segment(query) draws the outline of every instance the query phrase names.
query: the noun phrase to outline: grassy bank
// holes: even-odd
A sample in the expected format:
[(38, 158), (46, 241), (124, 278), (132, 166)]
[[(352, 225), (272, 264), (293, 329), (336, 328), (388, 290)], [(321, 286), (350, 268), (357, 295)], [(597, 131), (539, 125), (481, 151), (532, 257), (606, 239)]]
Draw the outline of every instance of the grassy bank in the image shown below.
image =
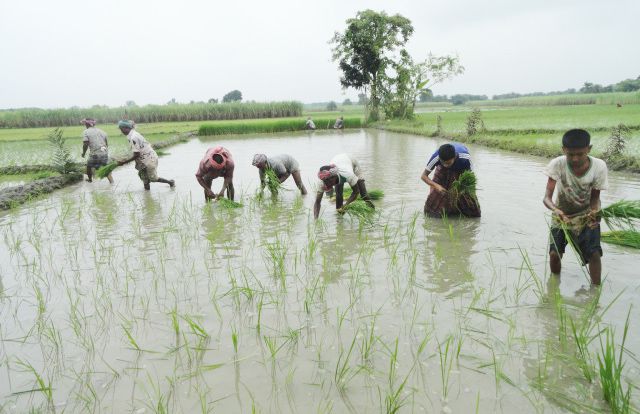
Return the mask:
[[(271, 133), (304, 130), (306, 118), (302, 117), (297, 118), (275, 119), (265, 119), (234, 121), (221, 121), (204, 124), (199, 127), (198, 134), (202, 136), (209, 135), (243, 134), (252, 133)], [(334, 117), (313, 118), (317, 129), (332, 129), (336, 118)], [(362, 120), (360, 116), (344, 117), (344, 124), (345, 128), (360, 128), (362, 125)]]
[(123, 118), (132, 119), (139, 123), (176, 122), (214, 120), (270, 118), (298, 116), (302, 114), (302, 104), (294, 101), (284, 102), (252, 103), (235, 103), (213, 104), (205, 103), (158, 105), (111, 107), (72, 108), (58, 109), (41, 109), (37, 108), (0, 110), (0, 128), (21, 128), (67, 126), (76, 126), (84, 117), (92, 117), (100, 123), (114, 123)]
[[(438, 136), (457, 141), (477, 144), (517, 152), (547, 157), (554, 157), (561, 154), (561, 136), (567, 130), (573, 128), (584, 128), (591, 133), (593, 146), (592, 155), (602, 158), (612, 128), (621, 123), (630, 127), (625, 152), (620, 158), (607, 160), (611, 169), (640, 172), (640, 120), (637, 115), (640, 111), (640, 105), (630, 105), (619, 108), (614, 105), (593, 105), (589, 106), (543, 107), (530, 108), (522, 107), (488, 110), (482, 110), (481, 117), (485, 127), (470, 137), (466, 130), (466, 120), (470, 113), (471, 108), (462, 108), (456, 111), (447, 111), (419, 114), (411, 121), (391, 121), (376, 123), (373, 127), (386, 130), (428, 136)], [(438, 131), (438, 117), (440, 117), (440, 128)]]

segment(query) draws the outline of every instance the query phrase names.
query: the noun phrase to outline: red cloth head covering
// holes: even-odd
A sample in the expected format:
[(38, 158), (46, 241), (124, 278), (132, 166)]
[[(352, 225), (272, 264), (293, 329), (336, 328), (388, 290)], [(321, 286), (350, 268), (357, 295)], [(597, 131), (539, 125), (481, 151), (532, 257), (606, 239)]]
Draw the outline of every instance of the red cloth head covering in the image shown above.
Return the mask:
[[(213, 149), (213, 150), (209, 152), (208, 157), (211, 166), (217, 169), (222, 169), (226, 166), (228, 155), (224, 147), (218, 146)], [(214, 155), (218, 155), (222, 158), (222, 162), (219, 162), (214, 159)]]
[(96, 124), (96, 120), (92, 118), (86, 118), (82, 120), (79, 122), (87, 127), (94, 127)]

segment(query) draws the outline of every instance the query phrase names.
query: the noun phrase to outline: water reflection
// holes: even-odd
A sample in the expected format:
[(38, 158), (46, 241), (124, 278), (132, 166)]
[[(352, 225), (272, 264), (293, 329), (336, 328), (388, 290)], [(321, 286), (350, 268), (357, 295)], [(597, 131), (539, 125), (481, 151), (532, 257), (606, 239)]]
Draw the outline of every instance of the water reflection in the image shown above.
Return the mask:
[(425, 221), (426, 238), (425, 247), (427, 251), (423, 256), (423, 263), (425, 274), (430, 276), (428, 290), (437, 293), (446, 294), (447, 297), (455, 297), (471, 291), (473, 287), (474, 275), (471, 268), (470, 259), (474, 253), (475, 241), (480, 230), (480, 221), (471, 219), (461, 218), (429, 219), (428, 217)]

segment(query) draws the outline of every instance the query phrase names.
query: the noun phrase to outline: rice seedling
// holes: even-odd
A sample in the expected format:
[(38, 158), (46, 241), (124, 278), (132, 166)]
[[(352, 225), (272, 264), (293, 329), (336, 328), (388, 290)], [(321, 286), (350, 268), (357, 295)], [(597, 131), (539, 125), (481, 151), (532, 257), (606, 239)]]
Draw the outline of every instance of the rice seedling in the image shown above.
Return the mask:
[(118, 167), (118, 163), (114, 161), (110, 163), (99, 168), (95, 171), (95, 175), (99, 178), (101, 179), (105, 178), (110, 174)]
[(376, 210), (372, 207), (364, 200), (355, 200), (355, 201), (347, 205), (342, 208), (342, 212), (364, 221), (371, 221), (372, 217)]
[(277, 196), (280, 192), (284, 190), (283, 186), (274, 170), (270, 168), (265, 168), (265, 176), (264, 178), (265, 184), (272, 196)]
[(601, 235), (601, 239), (603, 242), (640, 249), (640, 232), (631, 230), (615, 230), (617, 231), (603, 232)]
[(217, 199), (217, 201), (218, 205), (226, 209), (231, 209), (242, 208), (243, 204), (234, 201), (224, 197)]
[(477, 179), (475, 173), (470, 170), (466, 170), (453, 182), (447, 192), (448, 197), (453, 205), (457, 205), (460, 199), (465, 198), (476, 200), (476, 191)]
[[(384, 191), (379, 189), (373, 189), (369, 191), (367, 191), (367, 192), (371, 200), (379, 200), (383, 198), (384, 196)], [(352, 192), (352, 191), (351, 187), (345, 186), (343, 192), (343, 197), (347, 198), (351, 196)]]
[(633, 230), (634, 226), (634, 220), (640, 219), (640, 200), (622, 200), (601, 209), (599, 213), (610, 229), (615, 230)]
[(603, 392), (604, 398), (610, 406), (613, 413), (627, 413), (631, 412), (630, 402), (631, 396), (631, 384), (628, 384), (625, 392), (622, 381), (622, 374), (625, 364), (622, 359), (625, 352), (625, 344), (629, 328), (629, 322), (631, 307), (629, 309), (624, 327), (622, 339), (618, 351), (615, 343), (613, 330), (609, 327), (605, 328), (604, 333), (604, 345), (602, 341), (602, 334), (600, 337), (600, 352), (598, 355), (599, 374)]

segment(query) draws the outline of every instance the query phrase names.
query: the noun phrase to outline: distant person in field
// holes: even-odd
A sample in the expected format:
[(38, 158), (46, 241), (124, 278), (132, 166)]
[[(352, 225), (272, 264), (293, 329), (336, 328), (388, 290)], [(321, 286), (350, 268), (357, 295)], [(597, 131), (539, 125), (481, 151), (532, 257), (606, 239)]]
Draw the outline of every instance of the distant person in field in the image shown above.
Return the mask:
[[(233, 183), (234, 161), (230, 152), (225, 148), (221, 146), (213, 148), (209, 148), (200, 162), (199, 167), (196, 173), (196, 178), (198, 182), (204, 189), (205, 201), (214, 200), (223, 198), (226, 189), (228, 199), (234, 200), (234, 188)], [(224, 181), (220, 192), (216, 195), (211, 189), (213, 178), (223, 177)]]
[(252, 165), (258, 168), (261, 184), (261, 189), (264, 189), (265, 185), (265, 170), (269, 168), (274, 171), (281, 183), (285, 181), (289, 176), (292, 176), (296, 185), (299, 189), (302, 195), (306, 195), (307, 191), (302, 182), (300, 172), (300, 168), (298, 162), (291, 156), (287, 154), (281, 154), (269, 157), (264, 154), (255, 154), (253, 158)]
[(336, 129), (344, 129), (344, 120), (343, 116), (339, 116), (341, 117), (337, 118), (334, 124), (333, 128)]
[[(548, 177), (545, 194), (543, 201), (544, 205), (553, 212), (549, 251), (551, 272), (559, 276), (561, 269), (561, 260), (568, 242), (576, 247), (583, 265), (587, 264), (592, 284), (597, 285), (601, 284), (601, 263), (602, 249), (600, 243), (600, 226), (597, 214), (600, 209), (600, 191), (608, 188), (608, 170), (605, 161), (589, 155), (591, 148), (589, 132), (580, 129), (573, 129), (566, 132), (562, 139), (562, 147), (564, 155), (553, 159), (546, 168), (545, 173)], [(553, 195), (556, 190), (556, 199), (552, 200)]]
[[(424, 214), (430, 217), (441, 217), (447, 215), (463, 215), (469, 217), (480, 217), (481, 213), (479, 204), (476, 199), (460, 196), (455, 205), (447, 193), (453, 182), (457, 180), (464, 171), (472, 170), (471, 158), (467, 147), (459, 143), (453, 142), (441, 146), (431, 155), (421, 176), (422, 181), (431, 188), (424, 207)], [(433, 180), (428, 176), (435, 170)]]
[[(86, 128), (83, 134), (83, 144), (82, 157), (84, 158), (88, 149), (89, 151), (89, 156), (86, 167), (87, 181), (91, 183), (94, 170), (108, 164), (109, 160), (108, 147), (108, 135), (102, 130), (95, 127), (96, 123), (96, 120), (92, 118), (84, 118), (81, 122)], [(113, 179), (111, 173), (106, 177), (112, 185), (113, 183)]]
[[(329, 192), (335, 189), (336, 203), (336, 208), (340, 213), (344, 212), (344, 208), (355, 200), (359, 196), (369, 204), (372, 208), (374, 207), (370, 200), (365, 184), (365, 180), (358, 162), (346, 154), (342, 153), (335, 156), (328, 164), (321, 167), (317, 175), (318, 179), (316, 186), (316, 198), (314, 206), (314, 218), (317, 219), (319, 215), (321, 202), (325, 192)], [(343, 192), (345, 183), (348, 183), (352, 189), (352, 194), (343, 205)]]
[(315, 130), (316, 128), (315, 124), (311, 118), (312, 117), (308, 117), (305, 123), (305, 129), (308, 130)]
[(151, 146), (142, 135), (135, 130), (135, 123), (130, 120), (121, 120), (118, 124), (119, 129), (121, 130), (122, 134), (126, 135), (133, 154), (131, 158), (119, 161), (118, 164), (123, 165), (133, 160), (138, 174), (144, 185), (145, 190), (150, 190), (150, 182), (156, 182), (168, 184), (171, 188), (175, 186), (175, 181), (162, 178), (157, 176), (158, 156)]

